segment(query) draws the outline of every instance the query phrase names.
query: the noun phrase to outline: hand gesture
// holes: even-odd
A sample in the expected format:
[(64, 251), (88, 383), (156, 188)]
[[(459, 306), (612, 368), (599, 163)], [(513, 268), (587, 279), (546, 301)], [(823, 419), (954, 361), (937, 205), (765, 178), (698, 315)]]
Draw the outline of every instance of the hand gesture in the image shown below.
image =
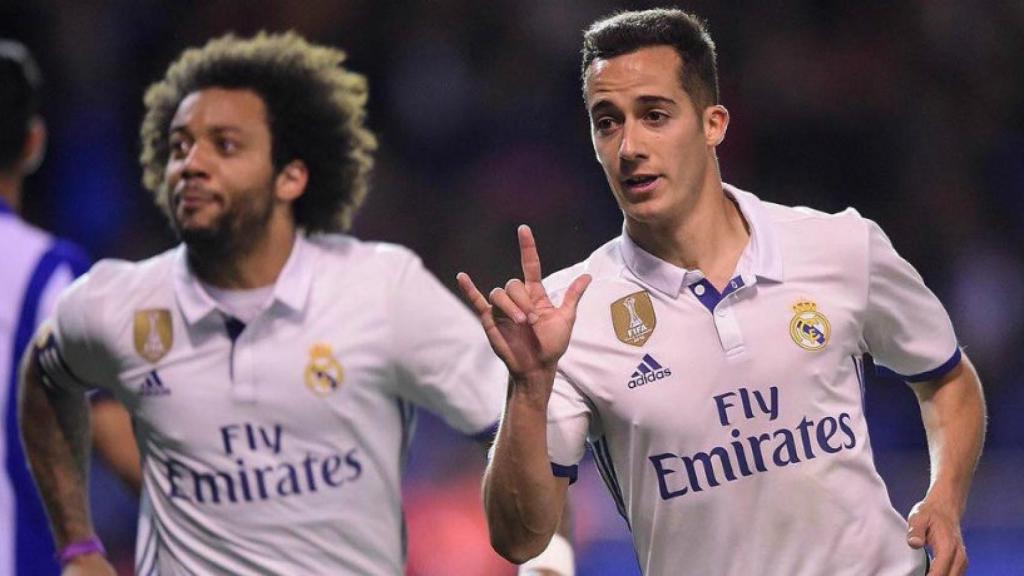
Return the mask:
[(926, 546), (932, 550), (933, 558), (927, 576), (961, 576), (967, 572), (967, 555), (959, 524), (959, 515), (932, 503), (926, 499), (914, 506), (908, 518), (908, 543), (912, 548), (919, 549)]
[(504, 289), (496, 288), (490, 292), (489, 299), (483, 296), (466, 273), (459, 273), (457, 277), (460, 288), (478, 314), (489, 341), (496, 354), (505, 362), (513, 379), (524, 382), (531, 376), (547, 373), (553, 374), (557, 362), (567, 349), (575, 319), (578, 302), (591, 279), (590, 275), (583, 275), (575, 279), (566, 292), (561, 307), (553, 306), (542, 283), (541, 265), (533, 234), (528, 226), (522, 225), (518, 229), (523, 280), (510, 279)]

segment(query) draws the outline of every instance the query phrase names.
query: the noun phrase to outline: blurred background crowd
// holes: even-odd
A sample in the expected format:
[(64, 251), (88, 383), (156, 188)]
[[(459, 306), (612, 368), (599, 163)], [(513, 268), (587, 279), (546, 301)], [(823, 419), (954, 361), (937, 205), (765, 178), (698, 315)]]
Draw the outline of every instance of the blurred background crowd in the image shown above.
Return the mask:
[[(481, 285), (496, 285), (517, 271), (516, 224), (533, 226), (548, 273), (577, 261), (621, 231), (621, 219), (591, 148), (579, 81), (580, 32), (592, 21), (618, 9), (660, 6), (670, 3), (540, 0), (303, 1), (5, 0), (0, 4), (0, 37), (20, 39), (36, 54), (46, 78), (44, 109), (51, 135), (47, 161), (26, 186), (26, 218), (84, 246), (93, 257), (144, 258), (170, 247), (175, 241), (140, 182), (138, 127), (143, 112), (142, 94), (180, 51), (222, 33), (291, 30), (347, 50), (350, 67), (369, 76), (369, 123), (381, 139), (372, 192), (354, 227), (357, 236), (409, 245), (452, 290), (457, 270), (471, 271)], [(719, 151), (724, 180), (773, 201), (837, 211), (852, 205), (881, 226), (949, 308), (959, 337), (983, 377), (990, 411), (989, 435), (963, 527), (974, 574), (1017, 574), (1024, 562), (1024, 500), (1018, 497), (1024, 465), (1024, 120), (1024, 3), (993, 0), (910, 0), (903, 2), (848, 2), (836, 0), (705, 1), (680, 5), (705, 17), (718, 48), (722, 100), (733, 116), (728, 136)], [(423, 414), (405, 484), (410, 534), (410, 575), (509, 574), (514, 570), (490, 551), (479, 501), (480, 451)], [(899, 382), (875, 378), (868, 384), (865, 401), (875, 455), (896, 508), (905, 515), (927, 487), (929, 461), (914, 394)], [(626, 529), (592, 466), (586, 465), (573, 492), (577, 508), (577, 550), (580, 576), (639, 573)], [(125, 573), (130, 573), (135, 521), (135, 499), (98, 465), (92, 487), (97, 524)]]

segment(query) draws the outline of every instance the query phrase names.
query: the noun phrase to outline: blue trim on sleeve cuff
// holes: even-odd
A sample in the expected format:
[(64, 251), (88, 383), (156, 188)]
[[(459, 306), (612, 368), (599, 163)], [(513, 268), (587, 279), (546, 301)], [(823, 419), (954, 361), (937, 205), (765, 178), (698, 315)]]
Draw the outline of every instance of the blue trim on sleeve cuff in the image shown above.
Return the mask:
[(566, 466), (560, 465), (555, 463), (551, 463), (553, 475), (557, 477), (568, 477), (570, 485), (576, 482), (578, 475), (578, 465)]
[(900, 379), (909, 382), (915, 383), (936, 380), (947, 374), (957, 366), (962, 359), (962, 353), (958, 346), (954, 353), (948, 360), (938, 367), (928, 371), (913, 375), (903, 375), (896, 372), (883, 366), (876, 365), (876, 371), (877, 375), (883, 377)]
[(471, 438), (476, 441), (482, 443), (489, 443), (494, 441), (499, 427), (500, 421), (496, 421), (485, 429), (472, 435)]

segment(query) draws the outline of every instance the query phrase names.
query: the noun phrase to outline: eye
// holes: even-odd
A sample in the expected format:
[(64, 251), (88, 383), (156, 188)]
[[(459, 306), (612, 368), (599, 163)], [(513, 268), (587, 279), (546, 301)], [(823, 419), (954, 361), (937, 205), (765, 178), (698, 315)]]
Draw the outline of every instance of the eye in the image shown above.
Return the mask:
[(645, 121), (649, 124), (656, 125), (660, 125), (664, 123), (669, 119), (669, 115), (665, 112), (660, 110), (651, 110), (646, 113), (644, 117)]
[(216, 143), (218, 150), (227, 155), (233, 154), (238, 151), (239, 145), (236, 141), (230, 138), (219, 138)]
[(617, 125), (617, 121), (613, 118), (609, 116), (603, 116), (594, 120), (593, 125), (595, 131), (601, 134), (607, 134), (614, 130)]
[(169, 139), (168, 144), (170, 157), (176, 159), (181, 159), (188, 155), (191, 144), (187, 139), (179, 135), (172, 135)]

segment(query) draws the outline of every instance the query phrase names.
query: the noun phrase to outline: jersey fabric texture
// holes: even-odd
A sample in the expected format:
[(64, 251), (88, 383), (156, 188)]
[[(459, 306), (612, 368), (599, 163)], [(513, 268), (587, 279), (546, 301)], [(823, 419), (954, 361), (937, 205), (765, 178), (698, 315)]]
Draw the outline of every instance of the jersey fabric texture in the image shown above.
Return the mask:
[(60, 240), (23, 221), (0, 199), (0, 358), (0, 421), (3, 425), (0, 441), (0, 460), (4, 468), (0, 476), (0, 576), (20, 574), (46, 575), (60, 573), (44, 509), (35, 488), (25, 457), (18, 430), (17, 413), (18, 366), (22, 355), (38, 324), (50, 314), (61, 291), (88, 268), (88, 259), (80, 248), (66, 241)]
[(405, 533), (400, 500), (401, 475), (414, 427), (414, 405), (424, 406), (464, 433), (490, 435), (502, 409), (507, 371), (492, 354), (476, 320), (423, 266), (409, 250), (392, 245), (361, 242), (346, 236), (324, 235), (298, 238), (265, 310), (246, 325), (222, 312), (190, 272), (184, 246), (137, 264), (102, 261), (59, 302), (56, 322), (39, 361), (51, 386), (107, 386), (132, 412), (144, 461), (144, 487), (136, 549), (137, 574), (402, 574), (404, 565)]
[(560, 362), (548, 413), (548, 448), (555, 474), (575, 479), (577, 465), (588, 443), (606, 484), (631, 531), (639, 564), (646, 575), (800, 575), (925, 574), (926, 555), (906, 545), (907, 523), (891, 505), (885, 485), (875, 469), (863, 409), (862, 357), (869, 353), (880, 364), (913, 381), (936, 379), (955, 367), (961, 356), (947, 313), (916, 272), (894, 249), (879, 227), (850, 209), (836, 215), (764, 202), (727, 184), (725, 193), (736, 202), (752, 233), (732, 279), (721, 293), (697, 270), (680, 269), (642, 250), (625, 234), (598, 249), (586, 261), (548, 277), (545, 284), (557, 302), (577, 275), (588, 272), (594, 279), (581, 301), (569, 348)]

